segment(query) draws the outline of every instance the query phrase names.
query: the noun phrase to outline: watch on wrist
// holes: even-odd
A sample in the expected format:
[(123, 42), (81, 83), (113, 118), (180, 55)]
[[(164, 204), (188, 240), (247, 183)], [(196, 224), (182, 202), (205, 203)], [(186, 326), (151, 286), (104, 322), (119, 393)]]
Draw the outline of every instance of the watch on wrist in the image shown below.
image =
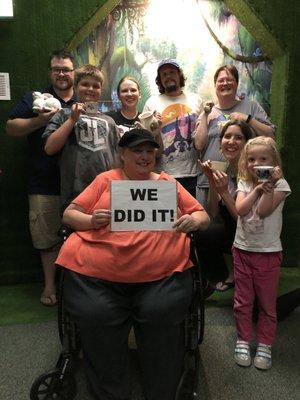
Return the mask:
[(252, 116), (253, 115), (249, 114), (245, 122), (248, 123), (249, 123), (252, 118)]

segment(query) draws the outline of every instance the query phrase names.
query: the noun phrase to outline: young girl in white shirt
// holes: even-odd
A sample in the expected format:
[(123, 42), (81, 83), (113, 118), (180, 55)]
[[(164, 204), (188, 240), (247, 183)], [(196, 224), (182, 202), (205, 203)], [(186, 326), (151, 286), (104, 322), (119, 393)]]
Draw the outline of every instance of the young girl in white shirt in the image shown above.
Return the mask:
[[(260, 136), (248, 141), (243, 150), (239, 162), (236, 207), (238, 215), (237, 228), (233, 248), (235, 285), (234, 309), (237, 331), (237, 341), (235, 351), (235, 362), (242, 366), (251, 366), (250, 343), (252, 339), (252, 315), (254, 299), (257, 297), (259, 309), (259, 313), (256, 332), (257, 349), (253, 364), (260, 369), (268, 369), (272, 367), (271, 347), (275, 339), (277, 322), (276, 313), (276, 300), (282, 254), (280, 235), (282, 227), (282, 211), (285, 198), (290, 192), (290, 187), (282, 176), (280, 156), (274, 140), (267, 137)], [(273, 167), (269, 178), (263, 182), (259, 180), (256, 169), (257, 166), (268, 166)]]

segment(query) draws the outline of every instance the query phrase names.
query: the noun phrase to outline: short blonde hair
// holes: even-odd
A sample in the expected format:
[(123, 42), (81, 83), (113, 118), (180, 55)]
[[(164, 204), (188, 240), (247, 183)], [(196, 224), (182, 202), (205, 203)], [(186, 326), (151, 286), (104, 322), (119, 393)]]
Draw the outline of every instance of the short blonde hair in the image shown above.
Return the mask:
[(254, 181), (248, 170), (247, 165), (248, 154), (251, 147), (256, 146), (264, 146), (269, 149), (270, 153), (272, 156), (273, 165), (281, 167), (282, 163), (280, 154), (275, 141), (272, 138), (264, 136), (259, 136), (249, 140), (245, 145), (241, 153), (238, 165), (238, 179), (241, 179), (245, 181)]
[(81, 80), (86, 77), (90, 77), (94, 78), (98, 81), (100, 82), (101, 86), (102, 87), (104, 79), (102, 72), (96, 67), (90, 64), (85, 64), (75, 70), (74, 83), (75, 88)]

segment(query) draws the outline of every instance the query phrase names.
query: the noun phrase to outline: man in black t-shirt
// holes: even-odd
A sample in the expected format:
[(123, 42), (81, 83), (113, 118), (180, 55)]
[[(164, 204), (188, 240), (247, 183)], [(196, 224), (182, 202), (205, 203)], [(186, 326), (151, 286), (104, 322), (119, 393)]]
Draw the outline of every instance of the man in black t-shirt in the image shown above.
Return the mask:
[[(43, 109), (39, 112), (32, 112), (33, 98), (32, 91), (25, 94), (21, 100), (12, 111), (6, 125), (7, 134), (14, 137), (28, 137), (28, 189), (30, 230), (34, 247), (39, 250), (43, 267), (45, 280), (45, 286), (40, 299), (44, 305), (53, 305), (57, 304), (55, 285), (55, 268), (54, 264), (60, 245), (60, 239), (57, 234), (60, 224), (60, 210), (59, 206), (60, 184), (60, 178), (57, 157), (50, 157), (45, 153), (42, 135), (49, 121), (58, 110), (47, 111)], [(38, 91), (44, 93), (49, 93), (59, 100), (63, 108), (70, 107), (75, 101), (73, 89), (74, 72), (74, 58), (69, 51), (63, 49), (52, 52), (49, 64), (51, 86)]]

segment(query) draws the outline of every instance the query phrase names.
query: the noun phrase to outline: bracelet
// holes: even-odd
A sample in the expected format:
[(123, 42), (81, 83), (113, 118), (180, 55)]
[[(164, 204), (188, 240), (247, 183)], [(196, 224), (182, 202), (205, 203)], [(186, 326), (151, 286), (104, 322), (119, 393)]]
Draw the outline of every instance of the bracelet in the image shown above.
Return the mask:
[(249, 123), (252, 118), (252, 116), (253, 115), (249, 114), (245, 122), (248, 123)]

